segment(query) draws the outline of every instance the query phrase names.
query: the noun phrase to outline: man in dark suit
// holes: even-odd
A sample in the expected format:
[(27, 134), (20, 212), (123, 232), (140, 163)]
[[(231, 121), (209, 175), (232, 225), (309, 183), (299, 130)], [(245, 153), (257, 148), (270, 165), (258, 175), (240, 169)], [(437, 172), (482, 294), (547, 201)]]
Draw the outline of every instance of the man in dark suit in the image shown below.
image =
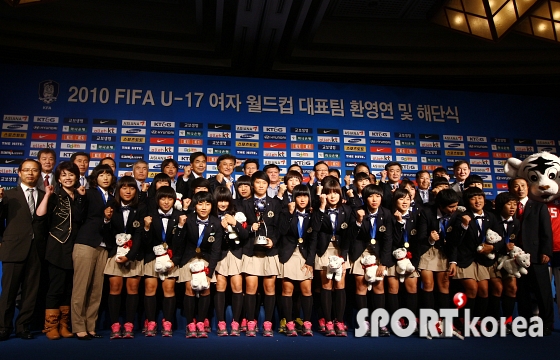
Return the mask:
[(528, 274), (518, 279), (518, 286), (517, 297), (519, 314), (528, 320), (532, 317), (531, 292), (535, 293), (539, 309), (539, 316), (543, 319), (544, 335), (551, 335), (554, 322), (552, 291), (548, 267), (548, 263), (552, 254), (552, 230), (550, 216), (546, 204), (528, 199), (528, 185), (525, 178), (512, 178), (508, 183), (508, 189), (519, 201), (516, 217), (521, 221), (521, 229), (518, 235), (517, 245), (531, 255), (531, 265), (528, 269)]
[[(0, 341), (7, 340), (13, 329), (13, 319), (15, 311), (15, 302), (18, 291), (21, 286), (21, 302), (20, 311), (16, 321), (16, 335), (23, 339), (34, 339), (28, 327), (32, 318), (38, 291), (41, 266), (40, 255), (40, 246), (44, 243), (46, 204), (45, 192), (36, 188), (41, 172), (41, 164), (34, 160), (26, 160), (19, 166), (18, 173), (21, 180), (21, 185), (4, 192), (4, 189), (0, 188), (0, 222), (7, 221), (0, 249), (0, 260), (2, 264), (2, 292), (0, 296)], [(47, 190), (49, 196), (52, 192), (50, 185)], [(41, 203), (45, 197), (45, 204)]]
[(195, 152), (190, 155), (190, 165), (183, 166), (184, 175), (177, 177), (177, 192), (182, 193), (184, 198), (191, 198), (195, 194), (191, 185), (193, 180), (200, 177), (203, 177), (207, 167), (207, 155), (202, 152)]
[(217, 175), (209, 179), (210, 183), (210, 189), (211, 194), (216, 188), (221, 185), (226, 187), (232, 191), (232, 195), (235, 200), (236, 196), (234, 185), (235, 180), (232, 174), (235, 170), (236, 162), (237, 161), (235, 156), (230, 154), (223, 154), (219, 156), (216, 162), (218, 173)]

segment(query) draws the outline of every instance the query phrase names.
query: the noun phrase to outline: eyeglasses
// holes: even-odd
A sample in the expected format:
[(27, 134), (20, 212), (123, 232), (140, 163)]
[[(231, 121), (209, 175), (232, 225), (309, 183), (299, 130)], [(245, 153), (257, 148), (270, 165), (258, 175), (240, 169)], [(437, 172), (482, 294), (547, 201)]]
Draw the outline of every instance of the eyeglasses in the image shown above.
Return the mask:
[(24, 173), (39, 173), (39, 170), (35, 168), (27, 168), (25, 169), (21, 169), (21, 172)]

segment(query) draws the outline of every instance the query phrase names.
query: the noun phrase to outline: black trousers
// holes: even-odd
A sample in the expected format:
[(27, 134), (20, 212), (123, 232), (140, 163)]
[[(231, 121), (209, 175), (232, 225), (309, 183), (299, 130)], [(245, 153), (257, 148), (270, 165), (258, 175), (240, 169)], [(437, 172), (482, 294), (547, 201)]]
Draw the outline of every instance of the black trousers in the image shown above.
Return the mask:
[(46, 309), (57, 309), (62, 306), (70, 306), (72, 292), (73, 278), (73, 269), (64, 269), (50, 263), (48, 263), (48, 269), (50, 284), (46, 296)]
[(518, 289), (517, 293), (518, 309), (519, 315), (529, 320), (532, 316), (531, 293), (534, 293), (536, 298), (539, 309), (539, 317), (542, 318), (544, 326), (552, 329), (554, 322), (554, 315), (552, 293), (551, 281), (547, 264), (531, 264), (528, 270), (528, 274), (522, 276), (517, 281)]
[(11, 332), (13, 328), (13, 319), (15, 312), (15, 302), (18, 291), (21, 285), (21, 305), (19, 313), (15, 323), (16, 333), (21, 332), (27, 329), (32, 319), (39, 286), (39, 281), (41, 269), (41, 263), (35, 247), (33, 243), (26, 260), (22, 262), (2, 262), (2, 292), (0, 295), (0, 330)]

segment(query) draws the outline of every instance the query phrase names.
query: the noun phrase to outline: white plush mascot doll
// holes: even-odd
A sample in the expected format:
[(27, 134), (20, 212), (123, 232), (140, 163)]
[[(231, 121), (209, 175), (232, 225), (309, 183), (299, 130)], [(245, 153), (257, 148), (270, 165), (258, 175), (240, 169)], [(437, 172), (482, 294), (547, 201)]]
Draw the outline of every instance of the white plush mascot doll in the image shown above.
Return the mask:
[[(381, 281), (383, 280), (383, 276), (377, 277), (378, 266), (376, 257), (373, 255), (368, 255), (361, 258), (362, 267), (364, 270), (364, 278), (368, 284), (368, 291), (371, 290), (374, 282)], [(383, 271), (383, 275), (387, 276), (387, 270)]]
[(333, 275), (334, 276), (334, 280), (339, 281), (341, 281), (342, 277), (342, 265), (344, 261), (343, 258), (339, 257), (340, 256), (332, 255), (334, 256), (329, 256), (329, 263), (327, 267), (327, 273), (326, 275), (327, 279), (333, 279)]

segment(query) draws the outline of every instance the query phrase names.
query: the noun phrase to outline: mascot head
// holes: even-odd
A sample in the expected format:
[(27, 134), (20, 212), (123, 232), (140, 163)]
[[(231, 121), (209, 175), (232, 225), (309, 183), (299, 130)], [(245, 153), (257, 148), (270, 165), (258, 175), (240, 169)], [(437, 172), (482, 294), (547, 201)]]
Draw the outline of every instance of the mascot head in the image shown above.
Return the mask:
[(553, 154), (546, 152), (542, 152), (531, 155), (522, 161), (516, 158), (509, 158), (504, 166), (504, 170), (505, 174), (512, 178), (517, 177), (521, 177), (527, 180), (529, 189), (528, 197), (533, 200), (546, 203), (552, 201), (560, 196), (559, 190), (560, 186), (560, 158)]

